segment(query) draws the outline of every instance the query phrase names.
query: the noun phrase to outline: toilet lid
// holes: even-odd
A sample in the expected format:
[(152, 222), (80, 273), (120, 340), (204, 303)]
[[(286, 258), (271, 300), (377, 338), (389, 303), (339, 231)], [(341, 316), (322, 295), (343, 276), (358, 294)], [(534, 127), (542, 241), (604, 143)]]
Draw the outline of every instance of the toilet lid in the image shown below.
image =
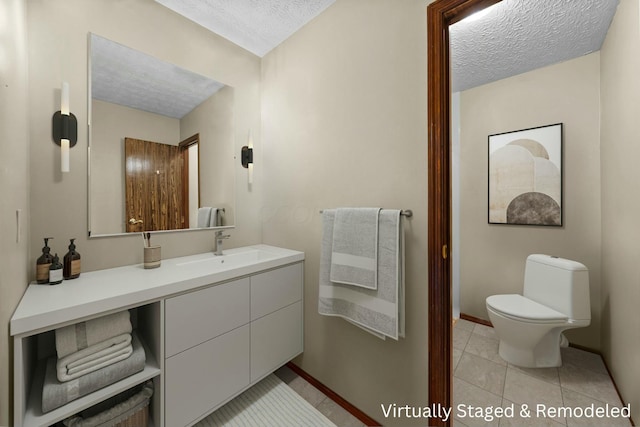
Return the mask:
[(518, 294), (506, 294), (502, 295), (495, 295), (491, 296), (486, 299), (486, 304), (495, 311), (505, 314), (511, 317), (520, 318), (524, 320), (529, 319), (535, 321), (556, 321), (567, 320), (568, 316)]

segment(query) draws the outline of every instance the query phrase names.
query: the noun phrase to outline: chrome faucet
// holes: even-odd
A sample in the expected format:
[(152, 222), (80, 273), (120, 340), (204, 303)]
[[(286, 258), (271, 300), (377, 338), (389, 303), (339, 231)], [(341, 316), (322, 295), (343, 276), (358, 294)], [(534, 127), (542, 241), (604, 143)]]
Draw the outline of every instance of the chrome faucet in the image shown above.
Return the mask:
[(219, 230), (215, 232), (215, 240), (216, 244), (215, 248), (214, 255), (219, 256), (223, 255), (223, 240), (226, 239), (231, 238), (229, 234), (224, 235), (222, 230)]

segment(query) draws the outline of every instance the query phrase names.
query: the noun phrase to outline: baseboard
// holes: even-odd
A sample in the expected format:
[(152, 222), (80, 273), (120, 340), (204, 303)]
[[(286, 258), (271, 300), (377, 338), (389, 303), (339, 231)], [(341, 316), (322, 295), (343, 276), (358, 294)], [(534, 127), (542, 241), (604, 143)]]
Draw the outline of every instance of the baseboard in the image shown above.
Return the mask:
[(462, 313), (460, 313), (460, 319), (466, 320), (469, 321), (487, 326), (492, 327), (494, 327), (493, 326), (490, 321), (486, 320), (473, 316)]
[[(576, 344), (570, 343), (569, 346), (576, 349), (596, 354), (601, 358), (609, 376), (621, 402), (625, 402), (621, 395), (617, 385), (606, 362), (600, 351), (587, 347)], [(493, 327), (491, 322), (469, 315), (460, 312), (460, 319), (461, 319), (487, 326)], [(633, 420), (630, 416), (629, 420), (632, 426), (636, 426)]]
[(367, 415), (329, 388), (316, 379), (301, 368), (292, 362), (288, 362), (286, 366), (323, 393), (367, 426), (377, 427), (382, 425)]
[(599, 355), (603, 360), (604, 362), (604, 359), (600, 351), (584, 346), (577, 344), (569, 343), (569, 347), (575, 348), (579, 350), (585, 351), (591, 353)]

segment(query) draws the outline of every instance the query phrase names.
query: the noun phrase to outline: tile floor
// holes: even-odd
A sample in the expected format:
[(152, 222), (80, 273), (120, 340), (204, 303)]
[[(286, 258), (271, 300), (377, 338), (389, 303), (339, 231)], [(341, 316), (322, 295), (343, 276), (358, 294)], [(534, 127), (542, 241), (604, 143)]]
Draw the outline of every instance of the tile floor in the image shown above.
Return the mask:
[(460, 319), (455, 323), (453, 335), (453, 360), (454, 374), (453, 389), (454, 415), (458, 404), (463, 403), (483, 408), (500, 406), (508, 407), (514, 404), (515, 412), (512, 418), (505, 417), (488, 421), (481, 417), (472, 417), (454, 418), (454, 427), (475, 426), (546, 426), (550, 427), (567, 426), (631, 426), (629, 420), (624, 418), (599, 418), (573, 417), (537, 418), (534, 411), (529, 419), (518, 416), (521, 404), (528, 404), (530, 408), (542, 404), (552, 407), (586, 408), (593, 404), (597, 407), (613, 406), (622, 407), (618, 395), (600, 356), (573, 348), (562, 349), (563, 366), (559, 368), (529, 369), (516, 367), (503, 361), (498, 354), (498, 341), (493, 328)]
[(340, 427), (366, 427), (360, 420), (356, 418), (311, 384), (284, 365), (274, 373), (284, 382), (337, 426)]

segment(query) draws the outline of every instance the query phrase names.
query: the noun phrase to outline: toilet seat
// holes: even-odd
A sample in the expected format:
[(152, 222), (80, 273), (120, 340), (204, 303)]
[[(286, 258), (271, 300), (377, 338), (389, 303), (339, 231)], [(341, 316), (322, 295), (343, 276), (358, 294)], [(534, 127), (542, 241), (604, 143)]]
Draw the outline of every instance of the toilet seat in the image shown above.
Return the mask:
[(486, 299), (487, 307), (492, 309), (496, 313), (515, 320), (534, 323), (550, 323), (565, 322), (568, 320), (568, 316), (518, 294), (504, 294), (491, 296)]

